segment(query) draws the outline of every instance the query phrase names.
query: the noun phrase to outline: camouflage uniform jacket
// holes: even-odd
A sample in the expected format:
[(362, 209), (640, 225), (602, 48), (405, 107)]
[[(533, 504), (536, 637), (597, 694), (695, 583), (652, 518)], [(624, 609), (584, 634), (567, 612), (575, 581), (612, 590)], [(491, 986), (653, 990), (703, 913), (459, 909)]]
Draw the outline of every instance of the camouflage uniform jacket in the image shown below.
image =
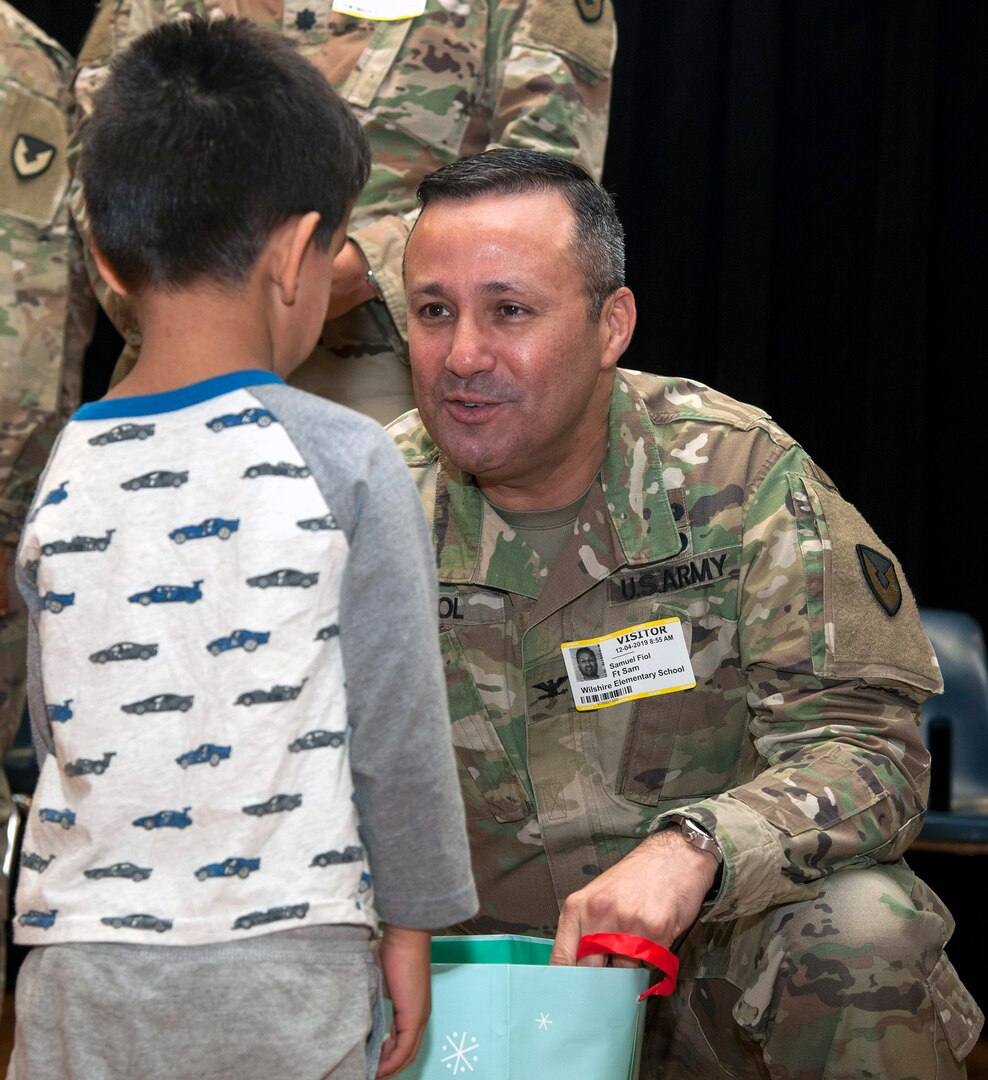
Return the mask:
[[(482, 910), (471, 931), (554, 933), (560, 902), (634, 847), (662, 815), (678, 807), (716, 836), (725, 855), (721, 889), (703, 920), (728, 920), (813, 895), (822, 878), (836, 870), (898, 860), (921, 826), (930, 763), (918, 731), (919, 703), (943, 685), (915, 604), (880, 540), (796, 442), (759, 411), (693, 382), (619, 370), (612, 399), (608, 453), (565, 547), (550, 570), (485, 501), (475, 483), (442, 456), (412, 412), (390, 427), (416, 479), (433, 532), (440, 585), (439, 616), (454, 734)], [(576, 711), (559, 645), (668, 617), (681, 619), (696, 681), (696, 688), (589, 711)], [(876, 558), (886, 577), (868, 585)]]
[[(109, 58), (137, 35), (184, 12), (229, 14), (249, 18), (293, 39), (357, 113), (373, 150), (372, 173), (352, 215), (349, 236), (359, 245), (374, 270), (401, 344), (407, 330), (400, 261), (416, 205), (415, 190), (425, 174), (458, 158), (497, 145), (530, 147), (577, 160), (600, 178), (603, 165), (616, 35), (611, 0), (431, 0), (419, 17), (387, 21), (363, 19), (333, 11), (332, 0), (105, 0), (81, 51), (74, 91), (82, 122), (91, 111), (93, 94), (106, 74)], [(128, 329), (127, 316), (109, 295), (103, 299), (112, 320), (123, 331)]]

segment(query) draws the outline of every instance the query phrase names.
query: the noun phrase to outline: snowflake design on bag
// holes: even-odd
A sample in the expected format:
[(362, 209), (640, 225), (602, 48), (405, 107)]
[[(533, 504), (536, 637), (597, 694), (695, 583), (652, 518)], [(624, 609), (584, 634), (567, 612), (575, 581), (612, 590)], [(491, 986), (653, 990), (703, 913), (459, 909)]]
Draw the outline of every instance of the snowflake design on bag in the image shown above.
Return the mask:
[[(457, 1075), (462, 1071), (474, 1072), (474, 1065), (478, 1060), (478, 1055), (472, 1053), (479, 1049), (479, 1043), (465, 1032), (461, 1033), (455, 1032), (445, 1038), (442, 1047), (443, 1051), (448, 1049), (452, 1051), (440, 1060), (447, 1068), (452, 1070), (453, 1075)], [(472, 1061), (466, 1055), (473, 1054)]]

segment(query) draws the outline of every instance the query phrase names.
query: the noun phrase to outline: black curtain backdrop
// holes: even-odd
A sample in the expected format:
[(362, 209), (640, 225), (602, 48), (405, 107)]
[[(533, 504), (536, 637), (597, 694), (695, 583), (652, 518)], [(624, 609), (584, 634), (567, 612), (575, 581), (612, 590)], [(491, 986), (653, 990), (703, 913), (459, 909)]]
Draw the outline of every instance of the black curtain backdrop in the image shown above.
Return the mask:
[[(988, 630), (988, 600), (978, 524), (985, 454), (971, 413), (985, 352), (986, 126), (985, 48), (988, 43), (988, 5), (982, 0), (615, 0), (619, 37), (605, 183), (615, 195), (628, 235), (628, 281), (639, 299), (639, 327), (626, 363), (642, 370), (690, 376), (764, 408), (808, 450), (897, 555), (920, 604), (968, 611)], [(18, 7), (75, 53), (91, 17), (93, 0), (20, 0)], [(89, 398), (102, 393), (119, 341), (102, 321), (90, 352), (84, 392)]]

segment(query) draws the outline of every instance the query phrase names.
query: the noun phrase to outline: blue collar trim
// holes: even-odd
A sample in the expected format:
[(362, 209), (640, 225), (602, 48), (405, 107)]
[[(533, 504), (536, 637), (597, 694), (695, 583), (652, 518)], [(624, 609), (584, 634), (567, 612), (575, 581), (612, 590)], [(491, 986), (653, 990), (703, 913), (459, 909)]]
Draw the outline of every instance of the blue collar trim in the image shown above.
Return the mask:
[(154, 394), (115, 398), (91, 402), (82, 405), (72, 416), (72, 420), (100, 420), (123, 417), (142, 416), (170, 412), (194, 405), (237, 389), (252, 386), (277, 383), (283, 384), (284, 380), (272, 372), (258, 369), (249, 369), (222, 374), (175, 390)]

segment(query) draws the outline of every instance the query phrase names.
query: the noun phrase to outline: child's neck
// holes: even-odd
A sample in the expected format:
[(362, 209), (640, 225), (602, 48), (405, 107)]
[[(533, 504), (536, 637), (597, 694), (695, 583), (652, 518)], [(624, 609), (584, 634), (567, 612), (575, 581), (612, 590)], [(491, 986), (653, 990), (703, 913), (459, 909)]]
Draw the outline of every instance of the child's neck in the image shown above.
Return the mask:
[(133, 369), (104, 396), (108, 398), (137, 396), (175, 390), (222, 374), (249, 369), (276, 370), (275, 351), (262, 305), (252, 305), (250, 296), (215, 290), (196, 290), (173, 294), (156, 293), (142, 298), (138, 308), (142, 334), (140, 354)]

